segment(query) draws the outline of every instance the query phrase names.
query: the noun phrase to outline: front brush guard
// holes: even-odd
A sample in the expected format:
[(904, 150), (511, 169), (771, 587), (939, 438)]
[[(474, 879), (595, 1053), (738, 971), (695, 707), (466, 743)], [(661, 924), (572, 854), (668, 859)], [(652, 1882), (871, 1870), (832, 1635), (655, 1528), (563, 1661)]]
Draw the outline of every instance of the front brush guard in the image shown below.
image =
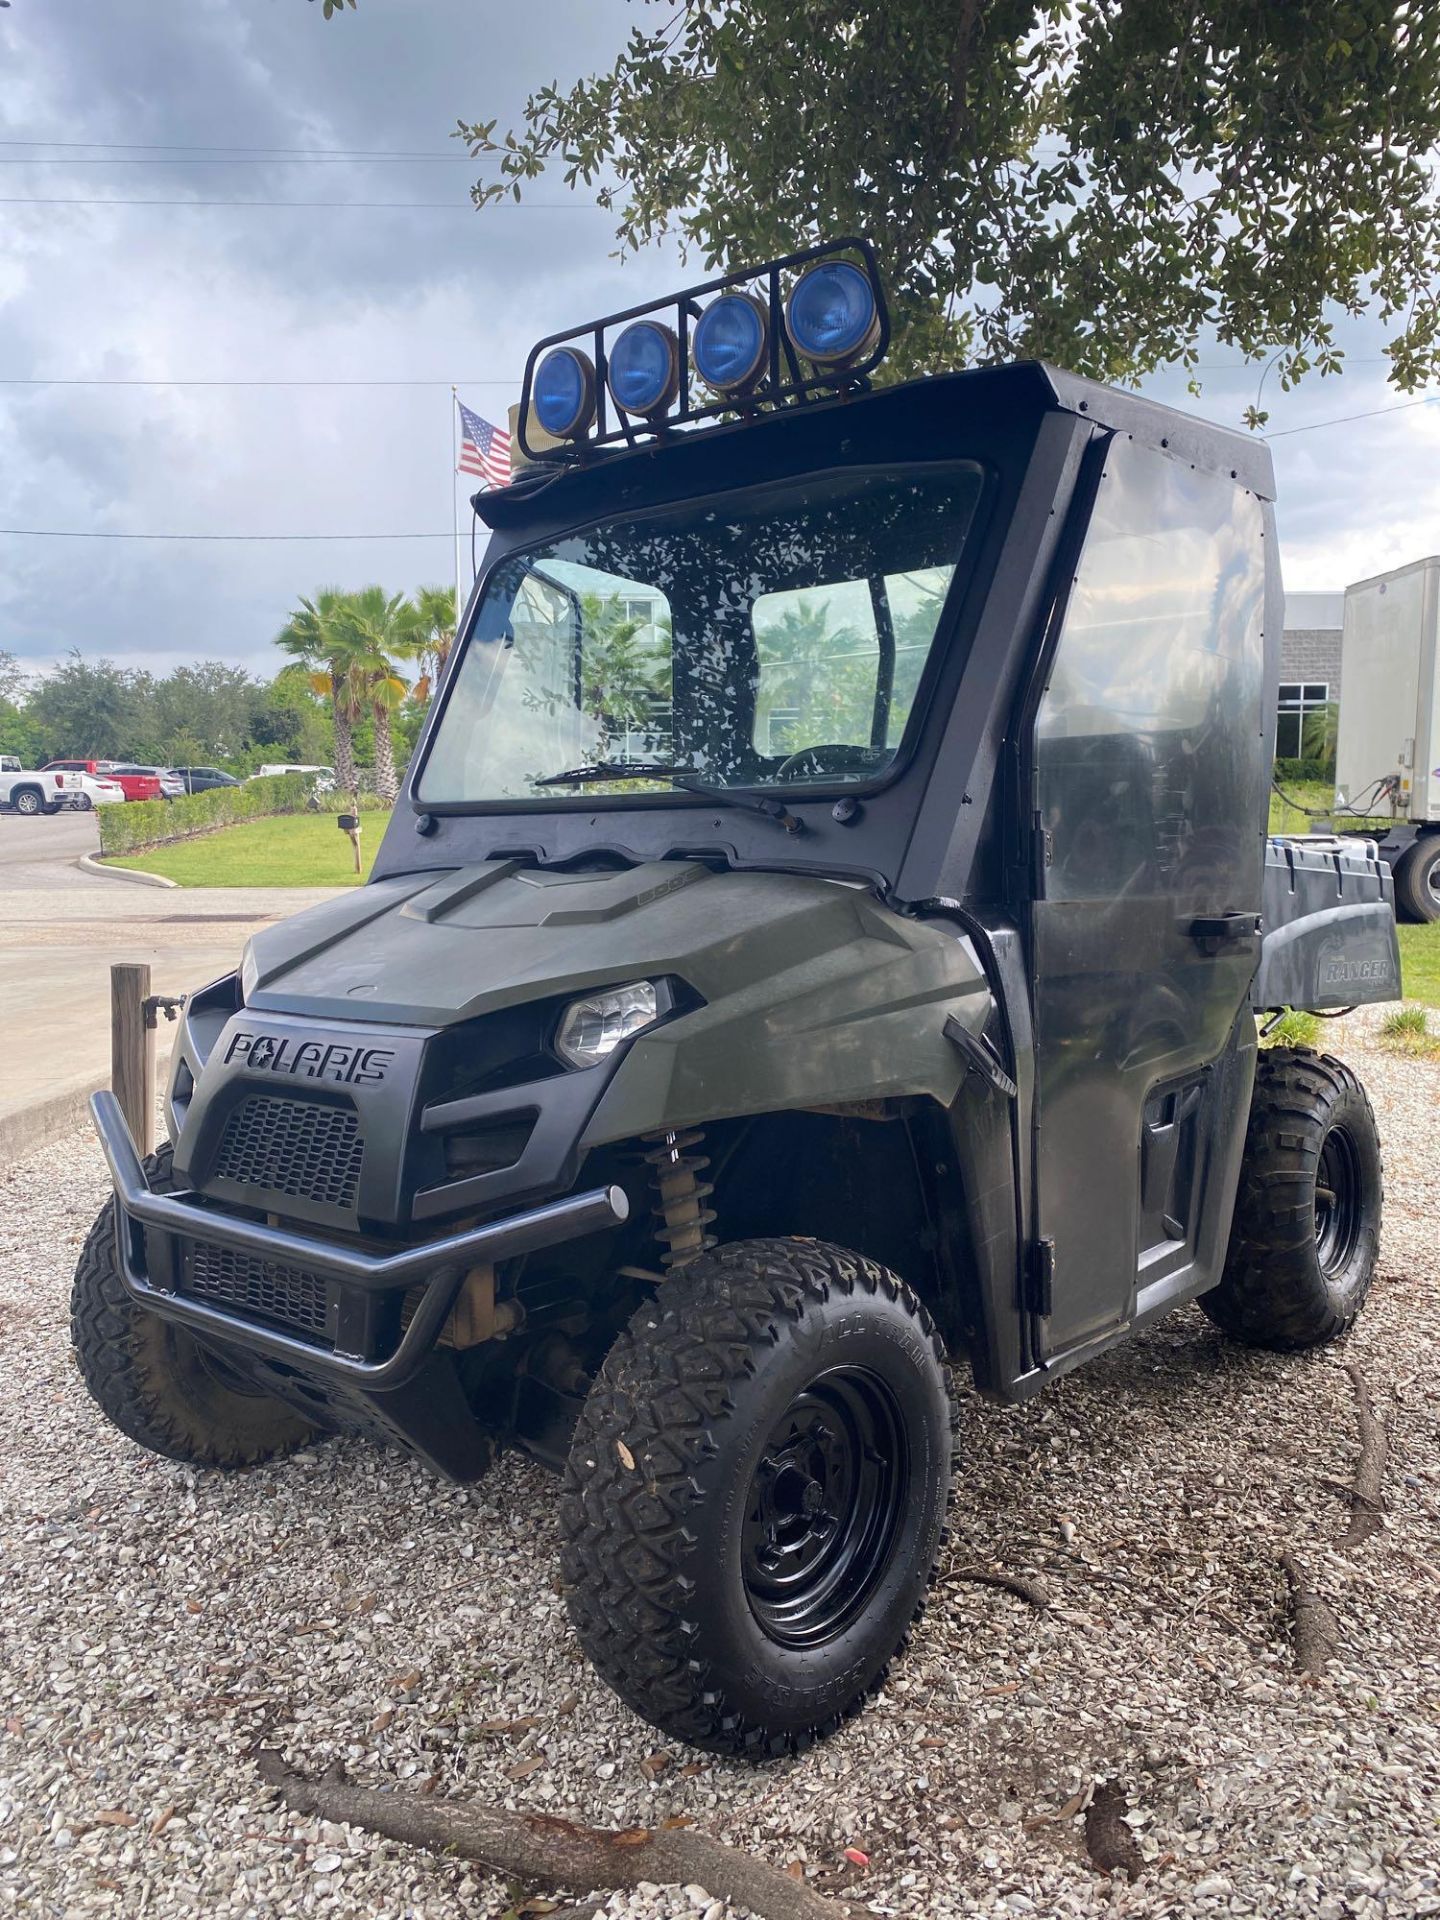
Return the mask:
[[(435, 1343), (469, 1268), (539, 1250), (623, 1223), (629, 1212), (627, 1196), (617, 1185), (599, 1188), (389, 1254), (376, 1254), (218, 1211), (193, 1192), (160, 1195), (151, 1191), (126, 1121), (113, 1092), (99, 1091), (90, 1098), (91, 1113), (114, 1184), (117, 1249), (123, 1283), (138, 1304), (193, 1331), (370, 1391), (400, 1388), (411, 1379)], [(203, 1243), (290, 1264), (373, 1294), (421, 1284), (423, 1297), (393, 1354), (381, 1361), (326, 1348), (189, 1297), (151, 1277), (144, 1247), (147, 1227), (181, 1241)]]

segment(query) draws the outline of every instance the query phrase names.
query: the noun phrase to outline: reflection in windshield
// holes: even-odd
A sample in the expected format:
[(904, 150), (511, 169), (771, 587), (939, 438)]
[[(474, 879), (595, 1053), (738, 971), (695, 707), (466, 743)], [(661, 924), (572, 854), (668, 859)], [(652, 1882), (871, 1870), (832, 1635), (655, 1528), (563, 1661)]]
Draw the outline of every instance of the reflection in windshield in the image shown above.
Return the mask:
[[(904, 733), (974, 512), (981, 472), (969, 464), (938, 470), (813, 478), (604, 525), (500, 562), (490, 577), (420, 780), (419, 798), (428, 803), (565, 799), (541, 783), (574, 768), (620, 762), (668, 763), (716, 787), (843, 786), (875, 778), (893, 758)], [(608, 795), (627, 790), (612, 777), (602, 784)]]

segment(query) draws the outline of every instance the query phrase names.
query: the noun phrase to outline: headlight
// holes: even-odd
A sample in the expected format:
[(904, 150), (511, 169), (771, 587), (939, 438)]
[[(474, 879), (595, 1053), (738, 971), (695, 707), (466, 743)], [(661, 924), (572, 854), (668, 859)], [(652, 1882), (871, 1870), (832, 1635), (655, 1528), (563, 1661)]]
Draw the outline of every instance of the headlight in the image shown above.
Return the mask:
[(620, 1044), (657, 1022), (662, 1011), (660, 991), (654, 982), (640, 981), (588, 995), (571, 1003), (562, 1016), (555, 1040), (555, 1050), (571, 1067), (582, 1068), (597, 1064), (611, 1055)]

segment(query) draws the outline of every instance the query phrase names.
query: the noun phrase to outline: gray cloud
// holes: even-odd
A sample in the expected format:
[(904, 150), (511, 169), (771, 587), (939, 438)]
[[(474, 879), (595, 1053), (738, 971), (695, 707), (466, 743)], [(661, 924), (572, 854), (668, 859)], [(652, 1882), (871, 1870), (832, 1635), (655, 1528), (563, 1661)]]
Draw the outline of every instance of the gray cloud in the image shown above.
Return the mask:
[[(468, 165), (262, 164), (155, 153), (147, 166), (45, 166), (0, 147), (0, 195), (451, 201), (453, 212), (0, 207), (0, 375), (435, 379), (433, 389), (0, 387), (0, 525), (121, 531), (436, 532), (451, 524), (449, 380), (477, 410), (502, 420), (517, 377), (533, 338), (673, 284), (681, 271), (670, 249), (618, 267), (607, 218), (588, 209), (467, 212)], [(515, 118), (530, 87), (595, 69), (631, 26), (630, 9), (593, 0), (551, 0), (529, 10), (438, 0), (417, 7), (376, 3), (329, 25), (300, 0), (19, 1), (0, 16), (0, 138), (443, 150), (457, 116)], [(161, 668), (183, 658), (223, 656), (269, 670), (271, 637), (298, 596), (327, 581), (406, 588), (449, 573), (449, 542), (228, 546), (0, 539), (0, 643), (40, 667), (75, 647)], [(1293, 586), (1331, 586), (1430, 549), (1440, 484), (1429, 479), (1440, 411), (1423, 410), (1275, 442), (1287, 576)], [(1275, 428), (1393, 403), (1378, 366), (1358, 365), (1342, 379), (1268, 394)], [(1173, 374), (1148, 383), (1158, 397), (1235, 424), (1259, 372), (1219, 368), (1197, 403)], [(1374, 325), (1346, 321), (1344, 342), (1361, 360), (1380, 351)]]

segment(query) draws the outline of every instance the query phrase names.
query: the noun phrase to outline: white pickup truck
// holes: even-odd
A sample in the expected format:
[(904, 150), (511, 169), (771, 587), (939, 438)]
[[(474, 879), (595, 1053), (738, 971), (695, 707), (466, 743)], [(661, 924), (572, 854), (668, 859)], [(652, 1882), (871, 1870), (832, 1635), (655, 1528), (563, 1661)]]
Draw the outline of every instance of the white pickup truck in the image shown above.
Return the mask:
[(71, 796), (66, 791), (67, 781), (73, 782), (76, 777), (65, 774), (22, 770), (0, 773), (0, 809), (31, 816), (54, 813), (69, 805)]

